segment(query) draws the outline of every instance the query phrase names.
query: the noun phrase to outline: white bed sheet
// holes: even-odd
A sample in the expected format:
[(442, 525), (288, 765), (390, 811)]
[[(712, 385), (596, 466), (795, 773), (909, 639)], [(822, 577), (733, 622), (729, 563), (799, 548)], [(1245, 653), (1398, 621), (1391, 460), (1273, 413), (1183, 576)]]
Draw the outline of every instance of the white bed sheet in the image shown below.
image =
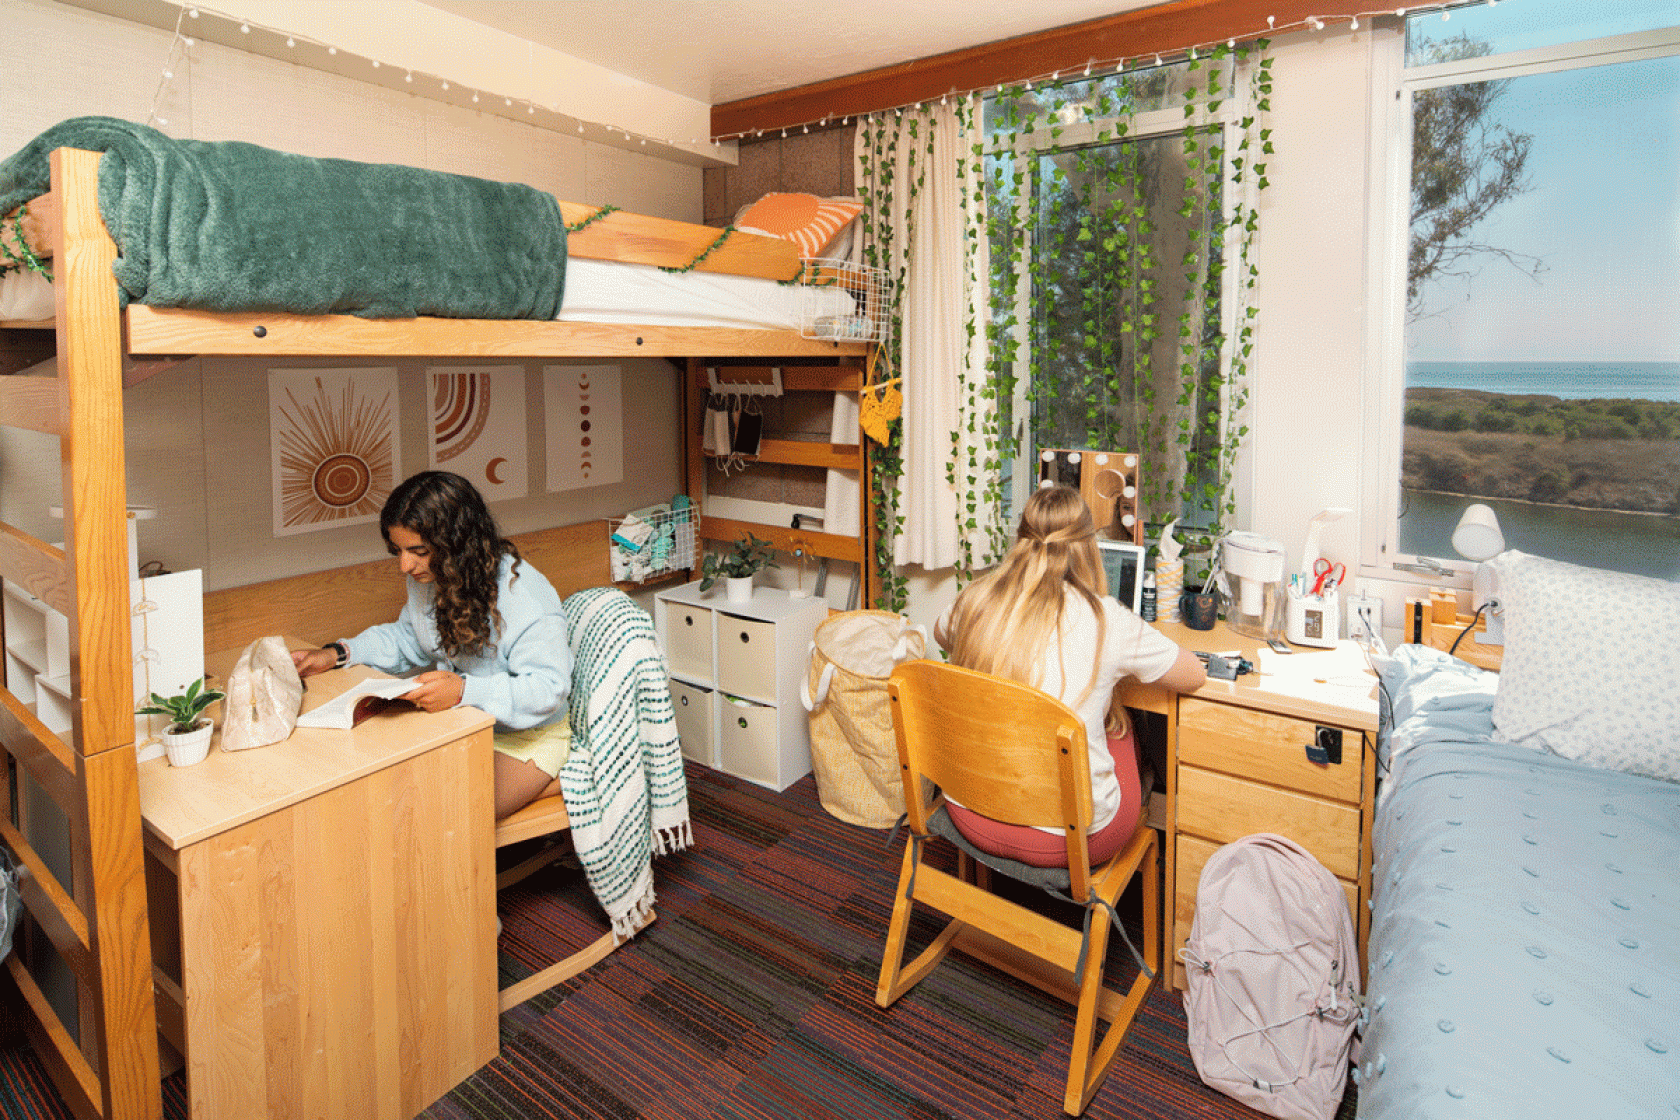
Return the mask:
[[(845, 291), (834, 288), (810, 288), (757, 278), (696, 272), (668, 273), (655, 267), (575, 258), (568, 262), (565, 295), (559, 321), (659, 326), (687, 326), (798, 330), (824, 316), (855, 315), (855, 301)], [(11, 272), (0, 278), (0, 320), (32, 321), (50, 318), (54, 313), (52, 285), (34, 272)]]

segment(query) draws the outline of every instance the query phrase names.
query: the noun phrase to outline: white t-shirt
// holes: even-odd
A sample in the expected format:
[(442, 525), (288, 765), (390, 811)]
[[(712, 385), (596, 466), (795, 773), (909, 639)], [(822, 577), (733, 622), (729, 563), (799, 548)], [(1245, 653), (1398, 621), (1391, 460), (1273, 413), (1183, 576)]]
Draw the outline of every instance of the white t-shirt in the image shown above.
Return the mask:
[[(1032, 683), (1072, 707), (1085, 725), (1091, 774), (1094, 833), (1110, 823), (1120, 808), (1120, 788), (1108, 750), (1104, 723), (1114, 688), (1122, 676), (1131, 676), (1146, 683), (1158, 680), (1172, 668), (1178, 657), (1178, 646), (1109, 596), (1102, 599), (1106, 626), (1100, 651), (1097, 644), (1097, 618), (1083, 597), (1070, 590), (1066, 594), (1061, 622), (1046, 650)], [(1100, 666), (1088, 695), (1075, 704), (1089, 680), (1093, 660)], [(938, 627), (942, 633), (949, 624), (949, 609)], [(1061, 679), (1064, 664), (1069, 680)]]

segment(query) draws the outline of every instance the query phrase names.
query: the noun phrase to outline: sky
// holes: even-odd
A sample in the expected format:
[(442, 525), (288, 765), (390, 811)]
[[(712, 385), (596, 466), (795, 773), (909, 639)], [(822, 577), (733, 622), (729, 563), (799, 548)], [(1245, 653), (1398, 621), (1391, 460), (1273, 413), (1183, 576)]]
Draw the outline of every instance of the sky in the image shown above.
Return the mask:
[[(1533, 136), (1529, 167), (1532, 190), (1503, 204), (1471, 234), (1479, 241), (1544, 259), (1545, 269), (1537, 280), (1494, 258), (1486, 258), (1472, 280), (1446, 280), (1425, 289), (1430, 315), (1408, 328), (1408, 359), (1422, 360), (1543, 361), (1680, 361), (1680, 142), (1680, 56), (1516, 77), (1494, 111), (1507, 128)], [(1456, 11), (1451, 21), (1437, 25), (1429, 16), (1423, 30), (1436, 37), (1464, 32), (1493, 41), (1497, 49), (1525, 49), (1565, 40), (1638, 30), (1680, 18), (1680, 3), (1633, 0), (1590, 6), (1616, 21), (1565, 33), (1561, 12), (1588, 7), (1577, 0), (1506, 0), (1493, 9)]]

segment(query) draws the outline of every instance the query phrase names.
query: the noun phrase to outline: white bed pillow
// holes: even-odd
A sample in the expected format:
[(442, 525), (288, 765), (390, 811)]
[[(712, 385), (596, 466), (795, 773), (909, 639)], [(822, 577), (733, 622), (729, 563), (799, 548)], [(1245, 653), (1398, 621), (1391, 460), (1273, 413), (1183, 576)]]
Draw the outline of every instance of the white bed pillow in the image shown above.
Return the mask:
[(1495, 739), (1544, 749), (1595, 766), (1680, 782), (1680, 612), (1680, 584), (1648, 577), (1597, 570), (1511, 551), (1493, 559), (1507, 642), (1493, 709)]

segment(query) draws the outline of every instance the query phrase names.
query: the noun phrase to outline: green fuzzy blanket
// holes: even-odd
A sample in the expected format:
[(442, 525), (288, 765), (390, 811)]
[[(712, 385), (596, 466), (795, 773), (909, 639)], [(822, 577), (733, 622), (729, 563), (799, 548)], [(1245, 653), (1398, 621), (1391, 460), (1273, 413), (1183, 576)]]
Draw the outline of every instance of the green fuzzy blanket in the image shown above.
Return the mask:
[(303, 157), (245, 143), (176, 140), (146, 126), (109, 118), (83, 116), (52, 127), (0, 164), (0, 215), (50, 189), (48, 154), (59, 146), (104, 152), (99, 174), (99, 208), (120, 252), (114, 269), (125, 302), (222, 311), (276, 310), (313, 314), (339, 312), (374, 318), (443, 317), (552, 319), (560, 309), (564, 286), (567, 233), (555, 198), (529, 187), (400, 166)]

